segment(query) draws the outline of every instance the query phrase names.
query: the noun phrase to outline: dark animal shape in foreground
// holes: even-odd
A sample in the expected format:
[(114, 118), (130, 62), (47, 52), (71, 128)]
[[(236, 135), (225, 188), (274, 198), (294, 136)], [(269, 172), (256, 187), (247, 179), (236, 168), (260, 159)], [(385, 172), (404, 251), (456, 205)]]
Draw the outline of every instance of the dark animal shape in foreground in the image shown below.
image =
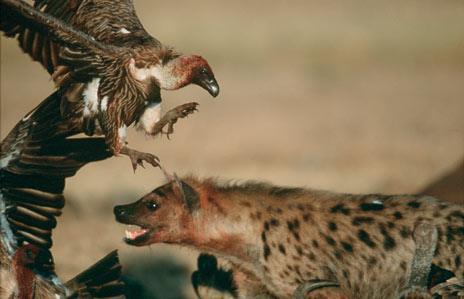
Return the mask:
[(134, 169), (145, 161), (157, 166), (157, 158), (150, 154), (138, 152), (126, 146), (126, 128), (135, 123), (148, 134), (154, 136), (162, 132), (164, 126), (168, 126), (168, 134), (172, 133), (175, 122), (196, 110), (197, 103), (190, 103), (174, 108), (161, 118), (161, 100), (160, 89), (175, 90), (192, 83), (204, 87), (212, 96), (218, 96), (219, 88), (210, 66), (202, 57), (195, 55), (182, 55), (170, 48), (165, 46), (147, 33), (140, 23), (131, 1), (85, 0), (72, 1), (56, 0), (37, 0), (34, 8), (20, 0), (1, 0), (1, 30), (11, 37), (17, 36), (22, 49), (46, 68), (59, 88), (58, 92), (61, 102), (61, 113), (66, 116), (69, 129), (75, 132), (83, 132), (89, 135), (104, 135), (107, 144), (114, 155), (122, 154), (130, 156)]
[(75, 132), (68, 128), (68, 123), (60, 113), (60, 98), (57, 92), (44, 101), (19, 122), (1, 143), (0, 174), (0, 297), (13, 295), (13, 298), (55, 298), (54, 294), (74, 298), (109, 297), (123, 294), (123, 285), (119, 279), (121, 270), (116, 251), (110, 254), (95, 265), (64, 285), (54, 273), (53, 261), (49, 249), (52, 245), (52, 230), (57, 225), (56, 217), (60, 215), (65, 202), (63, 194), (66, 178), (74, 175), (81, 167), (90, 162), (101, 160), (111, 156), (103, 138), (67, 138)]
[[(277, 298), (290, 298), (299, 286), (310, 281), (338, 282), (340, 291), (350, 298), (396, 298), (409, 286), (411, 270), (414, 266), (417, 244), (412, 232), (421, 221), (427, 221), (436, 231), (436, 247), (431, 258), (433, 264), (454, 274), (460, 282), (464, 277), (464, 207), (450, 204), (428, 196), (400, 195), (395, 196), (375, 194), (365, 195), (341, 194), (301, 188), (284, 188), (262, 183), (249, 183), (234, 185), (223, 185), (212, 179), (200, 180), (193, 177), (187, 177), (182, 180), (173, 180), (149, 193), (134, 203), (115, 207), (114, 211), (117, 221), (127, 224), (136, 225), (141, 229), (126, 233), (125, 243), (136, 246), (144, 246), (156, 243), (176, 244), (215, 254), (231, 262), (237, 270), (246, 273)], [(239, 293), (244, 288), (236, 280)]]
[(198, 256), (197, 264), (198, 269), (192, 273), (191, 279), (195, 292), (199, 298), (212, 298), (211, 292), (216, 292), (222, 296), (236, 296), (236, 288), (235, 288), (231, 269), (227, 271), (219, 267), (217, 259), (215, 256), (203, 253)]
[(120, 281), (121, 271), (117, 251), (113, 251), (95, 264), (63, 285), (56, 277), (53, 271), (53, 261), (49, 252), (31, 244), (23, 245), (14, 252), (13, 256), (9, 256), (2, 242), (0, 245), (0, 298), (17, 298), (24, 299), (35, 298), (39, 299), (44, 298), (103, 298), (119, 296), (124, 294), (124, 284)]

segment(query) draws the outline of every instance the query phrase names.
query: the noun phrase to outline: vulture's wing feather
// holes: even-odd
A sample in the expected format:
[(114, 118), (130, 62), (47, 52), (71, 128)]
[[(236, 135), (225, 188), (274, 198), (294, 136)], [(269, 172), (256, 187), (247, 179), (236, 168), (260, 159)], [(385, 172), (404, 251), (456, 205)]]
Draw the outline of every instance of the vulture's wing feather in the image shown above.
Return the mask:
[[(47, 249), (52, 246), (52, 231), (56, 224), (56, 217), (60, 215), (65, 202), (63, 194), (65, 183), (65, 178), (72, 176), (83, 166), (89, 162), (101, 160), (111, 156), (103, 138), (67, 138), (77, 132), (60, 112), (61, 94), (57, 91), (45, 100), (18, 123), (1, 143), (0, 170), (0, 209), (4, 210), (0, 218), (2, 230), (2, 236), (12, 248), (25, 241), (35, 244)], [(7, 233), (6, 224), (11, 229), (14, 239)]]
[[(105, 67), (113, 61), (121, 58), (128, 53), (126, 49), (121, 47), (117, 47), (97, 41), (94, 37), (74, 28), (65, 22), (53, 16), (43, 12), (21, 0), (0, 0), (2, 23), (1, 29), (9, 35), (9, 28), (10, 20), (15, 20), (11, 22), (20, 22), (20, 24), (30, 30), (25, 33), (35, 31), (41, 34), (62, 47), (58, 55), (59, 62), (71, 69), (75, 78), (79, 78), (79, 74), (84, 76), (83, 80), (88, 80), (91, 75), (98, 76), (99, 72), (105, 72)], [(31, 51), (34, 52), (34, 47), (31, 45)]]
[[(33, 5), (38, 9), (61, 20), (65, 23), (88, 34), (96, 40), (107, 44), (111, 44), (119, 46), (127, 46), (140, 45), (145, 43), (155, 46), (161, 47), (161, 43), (146, 32), (135, 12), (132, 0), (110, 1), (66, 0), (36, 0)], [(2, 29), (6, 35), (11, 37), (16, 36), (22, 50), (30, 55), (32, 59), (41, 63), (47, 70), (51, 74), (59, 69), (59, 75), (63, 76), (66, 72), (59, 57), (61, 50), (61, 46), (50, 39), (48, 34), (26, 25), (16, 18), (2, 18)]]
[(86, 296), (91, 296), (88, 298), (97, 298), (114, 297), (124, 293), (124, 284), (121, 279), (121, 273), (122, 267), (119, 262), (118, 252), (114, 250), (96, 263), (69, 281), (65, 284), (70, 292), (67, 298), (83, 298)]

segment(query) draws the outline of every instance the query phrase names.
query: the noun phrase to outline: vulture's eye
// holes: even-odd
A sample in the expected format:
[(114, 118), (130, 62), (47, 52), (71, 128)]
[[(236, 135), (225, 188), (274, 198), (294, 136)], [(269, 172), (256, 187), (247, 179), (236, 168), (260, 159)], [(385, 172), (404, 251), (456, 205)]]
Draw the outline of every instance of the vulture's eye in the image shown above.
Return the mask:
[(146, 207), (151, 211), (156, 211), (158, 208), (159, 207), (157, 203), (153, 201), (148, 202), (146, 203)]
[(200, 71), (201, 74), (203, 75), (207, 75), (208, 74), (208, 70), (206, 68), (202, 68)]

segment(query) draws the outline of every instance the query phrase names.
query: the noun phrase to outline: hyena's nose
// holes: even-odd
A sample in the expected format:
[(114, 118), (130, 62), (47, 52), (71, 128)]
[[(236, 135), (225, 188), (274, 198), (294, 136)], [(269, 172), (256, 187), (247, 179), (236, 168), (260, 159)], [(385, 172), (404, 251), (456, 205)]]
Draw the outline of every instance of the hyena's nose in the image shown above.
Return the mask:
[(124, 216), (125, 212), (125, 210), (123, 206), (115, 206), (113, 210), (115, 216), (118, 217)]

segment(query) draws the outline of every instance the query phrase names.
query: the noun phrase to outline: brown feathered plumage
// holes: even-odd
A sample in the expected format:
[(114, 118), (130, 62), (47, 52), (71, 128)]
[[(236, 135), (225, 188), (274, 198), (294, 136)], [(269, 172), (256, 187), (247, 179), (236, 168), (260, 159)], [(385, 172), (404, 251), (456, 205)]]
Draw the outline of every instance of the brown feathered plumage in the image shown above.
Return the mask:
[(14, 251), (12, 257), (8, 254), (2, 242), (0, 242), (0, 298), (25, 299), (76, 298), (106, 298), (124, 295), (124, 284), (121, 280), (121, 268), (117, 251), (113, 251), (93, 265), (64, 284), (62, 284), (56, 276), (53, 270), (53, 260), (49, 252), (31, 244), (23, 245)]
[[(125, 147), (125, 131), (128, 126), (137, 123), (149, 134), (154, 135), (160, 132), (159, 128), (161, 95), (159, 89), (174, 90), (192, 83), (202, 86), (214, 96), (218, 94), (219, 88), (209, 65), (202, 57), (194, 55), (182, 55), (167, 47), (148, 34), (138, 20), (131, 1), (85, 0), (66, 1), (62, 0), (39, 0), (35, 2), (35, 8), (20, 0), (1, 0), (2, 12), (1, 28), (7, 36), (18, 38), (21, 48), (46, 68), (61, 91), (61, 112), (67, 115), (73, 127), (90, 135), (101, 133), (105, 135), (107, 143), (114, 154), (123, 153), (131, 156), (137, 153)], [(171, 126), (178, 118), (183, 117), (195, 110), (195, 102), (172, 111), (165, 123)]]
[(101, 160), (110, 156), (103, 138), (82, 138), (70, 139), (66, 138), (75, 132), (64, 117), (60, 113), (60, 93), (55, 92), (19, 122), (1, 143), (0, 168), (0, 298), (55, 298), (55, 295), (68, 295), (72, 298), (105, 297), (123, 294), (123, 285), (120, 279), (121, 268), (118, 261), (117, 253), (113, 252), (97, 264), (65, 285), (60, 283), (53, 270), (53, 263), (49, 249), (52, 245), (52, 231), (56, 224), (56, 217), (60, 215), (65, 202), (63, 195), (66, 178), (72, 176), (86, 163)]

